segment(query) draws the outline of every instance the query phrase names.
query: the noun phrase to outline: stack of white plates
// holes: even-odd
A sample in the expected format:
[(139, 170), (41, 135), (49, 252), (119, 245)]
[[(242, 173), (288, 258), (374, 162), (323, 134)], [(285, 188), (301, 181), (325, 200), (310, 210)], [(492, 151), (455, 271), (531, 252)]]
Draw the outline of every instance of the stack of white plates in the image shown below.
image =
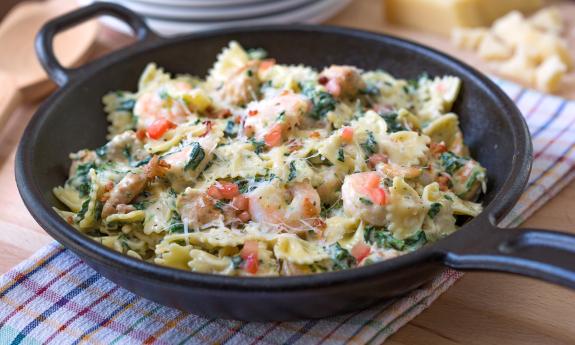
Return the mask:
[[(346, 6), (351, 0), (78, 0), (80, 4), (85, 5), (99, 1), (109, 1), (125, 6), (144, 16), (148, 24), (158, 33), (167, 36), (226, 27), (250, 26), (266, 24), (317, 23), (324, 21), (334, 15)], [(115, 19), (105, 18), (104, 23), (120, 31), (129, 32), (129, 28)]]

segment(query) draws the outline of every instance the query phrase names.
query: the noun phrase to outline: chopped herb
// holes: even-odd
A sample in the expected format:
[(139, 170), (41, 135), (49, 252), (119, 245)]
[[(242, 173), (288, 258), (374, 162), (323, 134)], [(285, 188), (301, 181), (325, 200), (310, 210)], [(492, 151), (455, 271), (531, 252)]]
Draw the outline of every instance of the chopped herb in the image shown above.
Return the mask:
[(405, 244), (403, 240), (396, 239), (387, 229), (383, 228), (377, 228), (373, 226), (367, 226), (364, 230), (364, 239), (366, 243), (371, 244), (375, 244), (381, 248), (386, 248), (390, 249), (403, 250)]
[(322, 91), (316, 90), (314, 86), (305, 86), (303, 89), (303, 94), (309, 98), (312, 102), (312, 109), (309, 115), (314, 119), (318, 120), (326, 116), (327, 113), (334, 110), (336, 106), (336, 100), (329, 93)]
[(123, 111), (132, 112), (136, 102), (134, 99), (126, 99), (128, 100), (124, 100), (120, 103), (116, 109), (116, 111)]
[(405, 246), (404, 250), (412, 251), (420, 248), (427, 243), (427, 239), (425, 233), (422, 231), (420, 231), (413, 235), (413, 236), (409, 237), (404, 240)]
[(107, 152), (107, 147), (108, 146), (104, 145), (100, 147), (95, 149), (95, 151), (96, 155), (100, 158), (104, 158), (106, 156)]
[(411, 91), (409, 86), (408, 85), (404, 85), (403, 88), (404, 93), (409, 94)]
[(190, 169), (195, 170), (199, 165), (205, 157), (205, 155), (204, 151), (201, 146), (198, 142), (193, 142), (191, 145), (191, 149), (189, 159), (184, 168), (184, 170), (188, 170)]
[(433, 219), (439, 213), (442, 206), (442, 205), (443, 204), (435, 202), (437, 203), (432, 203), (428, 212), (428, 216)]
[(344, 152), (344, 151), (343, 147), (340, 147), (337, 154), (337, 160), (343, 162), (345, 161)]
[(440, 158), (440, 162), (442, 166), (448, 174), (452, 175), (459, 169), (467, 163), (467, 159), (461, 157), (449, 151), (441, 154)]
[(285, 110), (281, 112), (278, 116), (277, 121), (279, 122), (283, 122), (285, 119)]
[(328, 247), (328, 252), (331, 257), (333, 261), (333, 265), (334, 269), (338, 269), (338, 270), (351, 268), (356, 264), (356, 260), (349, 252), (349, 251), (341, 247), (339, 243), (335, 243)]
[(226, 126), (223, 131), (225, 136), (228, 137), (233, 137), (237, 135), (237, 132), (235, 128), (235, 124), (234, 121), (230, 121), (232, 120), (228, 121), (227, 120)]
[(149, 205), (149, 201), (145, 200), (143, 200), (141, 201), (132, 203), (132, 206), (137, 210), (142, 210), (146, 209)]
[(296, 178), (297, 174), (297, 170), (295, 166), (295, 161), (291, 161), (289, 165), (289, 169), (288, 182), (289, 182)]
[(131, 160), (131, 147), (128, 145), (122, 149), (122, 154), (129, 160)]
[(265, 147), (265, 142), (261, 141), (258, 141), (252, 138), (250, 140), (253, 146), (254, 146), (254, 150), (256, 154), (259, 154), (263, 152)]
[(214, 204), (215, 207), (221, 210), (223, 210), (223, 207), (226, 206), (226, 203), (220, 200), (217, 200)]
[(388, 187), (392, 187), (393, 185), (393, 180), (391, 178), (385, 177), (383, 180), (383, 182), (384, 186)]
[(247, 76), (249, 77), (253, 77), (253, 70), (252, 72), (251, 68), (248, 68), (246, 72)]
[(167, 100), (169, 97), (169, 95), (165, 89), (161, 89), (163, 90), (160, 90), (158, 94), (161, 100)]
[(389, 112), (387, 113), (383, 113), (379, 115), (385, 120), (385, 121), (387, 125), (387, 131), (390, 133), (407, 130), (402, 124), (398, 122), (398, 114), (394, 112)]
[(477, 180), (481, 171), (476, 169), (475, 168), (472, 172), (465, 185), (465, 189), (468, 190), (470, 190), (473, 186)]
[(118, 236), (118, 240), (119, 240), (122, 247), (124, 251), (125, 252), (126, 252), (131, 249), (128, 244), (128, 239), (126, 235), (127, 234), (122, 233)]
[(144, 159), (136, 162), (132, 162), (131, 166), (138, 167), (148, 164), (151, 159), (151, 157), (148, 157)]
[(71, 183), (79, 193), (81, 197), (85, 197), (90, 193), (91, 187), (91, 182), (88, 174), (91, 169), (95, 169), (97, 168), (94, 162), (88, 162), (90, 163), (79, 164), (76, 170), (76, 175), (72, 178)]
[(184, 233), (184, 225), (179, 214), (177, 214), (179, 213), (174, 211), (171, 218), (167, 228), (167, 232), (171, 234), (178, 233)]
[(77, 221), (79, 221), (83, 219), (85, 215), (88, 210), (90, 199), (86, 199), (82, 204), (81, 209), (77, 214), (76, 217)]
[(372, 132), (368, 130), (368, 137), (366, 141), (367, 142), (362, 143), (361, 146), (365, 152), (367, 156), (370, 156), (377, 152), (377, 142), (376, 142)]
[(238, 255), (236, 256), (231, 257), (231, 259), (233, 266), (234, 269), (239, 269), (244, 261), (241, 257), (241, 256)]
[(360, 94), (367, 95), (375, 96), (380, 94), (380, 92), (379, 88), (375, 85), (367, 85), (366, 88), (359, 90)]
[(361, 202), (366, 205), (373, 205), (373, 202), (370, 200), (366, 198), (361, 197), (359, 198), (360, 202)]
[(453, 198), (450, 196), (446, 194), (444, 194), (444, 198), (448, 200), (453, 201)]

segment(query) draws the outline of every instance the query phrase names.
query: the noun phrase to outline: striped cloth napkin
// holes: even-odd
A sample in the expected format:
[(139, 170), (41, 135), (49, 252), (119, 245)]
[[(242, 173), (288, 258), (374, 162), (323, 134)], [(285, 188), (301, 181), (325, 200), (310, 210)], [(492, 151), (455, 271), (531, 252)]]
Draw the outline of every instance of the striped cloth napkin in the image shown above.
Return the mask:
[[(296, 322), (257, 323), (203, 318), (160, 305), (137, 296), (121, 288), (99, 275), (69, 251), (54, 242), (0, 278), (0, 344), (72, 344), (83, 343), (106, 344), (154, 343), (161, 344), (204, 344), (208, 343), (231, 344), (305, 344), (380, 343), (425, 309), (462, 275), (458, 271), (447, 270), (430, 283), (401, 298), (361, 311), (320, 320), (307, 320)], [(526, 118), (532, 133), (535, 151), (535, 161), (529, 184), (518, 204), (503, 222), (502, 226), (514, 226), (519, 224), (575, 177), (575, 102), (525, 89), (506, 81), (496, 79), (497, 83), (513, 98)]]

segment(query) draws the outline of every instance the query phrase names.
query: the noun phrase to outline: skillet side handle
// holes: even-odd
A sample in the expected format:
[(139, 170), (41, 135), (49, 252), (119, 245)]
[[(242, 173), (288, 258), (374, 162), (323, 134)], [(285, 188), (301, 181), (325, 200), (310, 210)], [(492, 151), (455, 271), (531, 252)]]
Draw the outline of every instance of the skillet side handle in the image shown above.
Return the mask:
[(508, 229), (492, 228), (481, 239), (477, 239), (478, 243), (474, 248), (465, 248), (459, 253), (450, 251), (445, 255), (444, 262), (449, 267), (460, 270), (484, 270), (505, 272), (528, 276), (563, 286), (568, 288), (575, 289), (575, 235), (553, 231), (530, 229)]
[(133, 31), (138, 41), (153, 41), (159, 38), (147, 25), (141, 17), (127, 8), (111, 3), (98, 2), (88, 6), (83, 7), (49, 21), (41, 28), (36, 37), (35, 42), (36, 53), (43, 67), (52, 80), (61, 87), (68, 83), (76, 75), (81, 72), (81, 68), (67, 68), (62, 66), (55, 55), (53, 44), (55, 35), (60, 32), (79, 24), (96, 16), (107, 15), (114, 17), (128, 24)]

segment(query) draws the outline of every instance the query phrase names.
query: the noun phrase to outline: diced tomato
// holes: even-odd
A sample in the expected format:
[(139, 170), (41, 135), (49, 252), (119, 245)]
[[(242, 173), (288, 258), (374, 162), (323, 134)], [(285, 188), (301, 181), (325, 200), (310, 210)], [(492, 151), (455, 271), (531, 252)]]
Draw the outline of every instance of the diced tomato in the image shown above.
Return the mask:
[(257, 260), (258, 250), (258, 241), (254, 240), (246, 240), (240, 253), (240, 257), (242, 257), (245, 261), (250, 256), (254, 256)]
[(379, 187), (371, 190), (370, 191), (370, 197), (373, 203), (379, 205), (386, 205), (388, 202), (387, 192), (383, 188)]
[(434, 143), (433, 141), (430, 145), (430, 149), (431, 153), (435, 155), (440, 154), (447, 151), (447, 148), (444, 142), (443, 141), (439, 143)]
[(368, 245), (363, 242), (359, 242), (352, 248), (351, 253), (351, 255), (355, 257), (358, 262), (360, 262), (366, 257), (370, 254), (371, 249)]
[(245, 211), (249, 209), (249, 198), (243, 195), (238, 195), (233, 198), (232, 202), (232, 206), (238, 210)]
[(388, 156), (384, 154), (379, 153), (371, 155), (368, 160), (368, 164), (373, 168), (374, 168), (380, 163), (387, 163), (388, 161)]
[(272, 67), (276, 64), (276, 60), (274, 59), (264, 59), (266, 60), (262, 60), (259, 65), (259, 72), (263, 72)]
[(247, 211), (242, 211), (238, 216), (241, 222), (245, 223), (249, 221), (251, 218), (251, 216), (249, 212)]
[(341, 138), (343, 142), (347, 143), (351, 143), (353, 140), (354, 131), (353, 128), (349, 127), (344, 127), (342, 130), (341, 134)]
[(219, 200), (222, 199), (232, 200), (232, 199), (240, 194), (238, 186), (232, 182), (222, 181), (215, 184), (209, 187), (207, 193), (212, 197)]
[(147, 132), (149, 137), (156, 140), (162, 137), (167, 130), (177, 127), (177, 125), (166, 119), (156, 119), (149, 127), (148, 125)]
[(280, 145), (282, 140), (282, 128), (280, 124), (275, 124), (271, 129), (264, 137), (264, 140), (267, 146), (272, 147), (274, 147)]
[(318, 79), (318, 83), (322, 85), (328, 84), (326, 83), (330, 80), (327, 78), (328, 77), (322, 76)]
[(374, 189), (379, 187), (381, 180), (380, 176), (377, 173), (373, 172), (374, 173), (370, 173), (366, 180), (365, 185), (367, 189)]
[(256, 274), (258, 270), (259, 263), (258, 262), (257, 255), (250, 255), (245, 259), (244, 270), (247, 272), (251, 274)]
[(141, 141), (143, 141), (146, 137), (146, 130), (142, 128), (141, 128), (137, 130), (136, 135), (137, 139)]
[(240, 194), (239, 191), (238, 185), (232, 182), (228, 182), (224, 181), (225, 182), (220, 182), (220, 188), (219, 186), (220, 192), (221, 192), (224, 199), (227, 199), (232, 200), (232, 199)]
[(219, 200), (223, 199), (223, 196), (219, 188), (218, 188), (214, 185), (213, 185), (208, 188), (207, 193), (209, 196), (215, 199)]

